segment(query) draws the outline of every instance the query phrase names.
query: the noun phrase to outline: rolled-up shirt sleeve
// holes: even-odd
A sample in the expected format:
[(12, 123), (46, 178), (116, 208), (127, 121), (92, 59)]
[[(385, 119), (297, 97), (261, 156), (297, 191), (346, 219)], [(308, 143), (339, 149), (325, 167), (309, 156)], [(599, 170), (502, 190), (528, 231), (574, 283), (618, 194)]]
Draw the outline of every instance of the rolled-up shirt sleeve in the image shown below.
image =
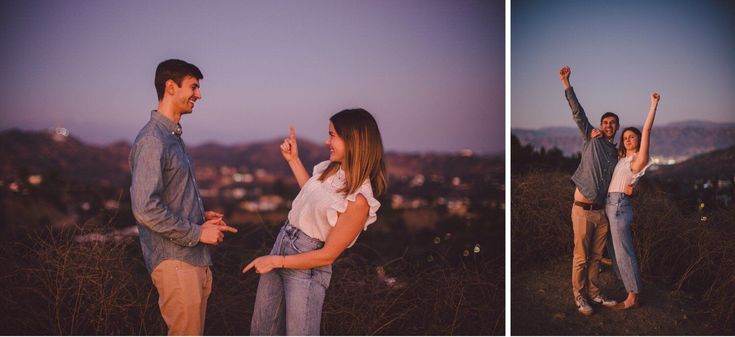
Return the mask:
[(574, 91), (573, 87), (569, 87), (569, 88), (565, 90), (565, 95), (573, 115), (573, 119), (577, 125), (581, 133), (584, 140), (589, 140), (591, 137), (591, 132), (593, 127), (589, 121), (583, 108), (579, 102)]
[(138, 222), (161, 236), (170, 240), (178, 245), (191, 247), (198, 244), (201, 231), (199, 224), (191, 222), (176, 215), (162, 202), (162, 195), (164, 187), (163, 174), (164, 160), (164, 145), (160, 140), (154, 137), (144, 137), (137, 143), (131, 158), (132, 167), (131, 204), (134, 217)]

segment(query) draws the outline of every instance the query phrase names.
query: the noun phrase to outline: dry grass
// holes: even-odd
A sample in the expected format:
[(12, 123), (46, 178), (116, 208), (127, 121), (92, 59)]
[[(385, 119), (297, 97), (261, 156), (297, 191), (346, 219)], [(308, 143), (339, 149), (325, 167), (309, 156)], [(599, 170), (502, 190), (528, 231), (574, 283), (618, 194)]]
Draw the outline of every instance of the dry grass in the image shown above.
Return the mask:
[[(167, 333), (157, 305), (158, 297), (143, 263), (138, 239), (134, 237), (115, 242), (93, 243), (77, 243), (72, 239), (77, 235), (99, 231), (101, 228), (73, 228), (61, 231), (45, 229), (2, 242), (0, 259), (4, 269), (0, 284), (5, 291), (0, 296), (0, 304), (3, 321), (0, 334), (83, 335), (161, 335)], [(400, 257), (382, 265), (388, 275), (397, 278), (398, 287), (390, 287), (377, 276), (376, 262), (363, 257), (357, 249), (348, 253), (335, 264), (333, 278), (326, 299), (322, 324), (323, 334), (346, 335), (401, 334), (450, 335), (456, 334), (475, 335), (504, 334), (504, 303), (502, 258), (470, 257), (458, 265), (439, 258), (430, 268)], [(215, 264), (212, 268), (214, 276), (213, 292), (209, 301), (205, 334), (216, 335), (248, 335), (257, 280), (255, 274), (241, 275), (240, 270), (252, 257), (268, 252), (278, 225), (261, 225), (240, 229), (240, 235), (230, 237), (214, 251)]]
[(572, 197), (574, 189), (567, 174), (554, 172), (548, 173), (537, 172), (527, 174), (522, 177), (513, 177), (511, 195), (511, 242), (512, 252), (511, 259), (513, 267), (545, 262), (557, 256), (571, 254), (572, 248), (571, 215)]
[(138, 281), (146, 273), (141, 259), (128, 259), (132, 248), (129, 242), (122, 242), (78, 244), (73, 240), (74, 236), (83, 231), (79, 228), (60, 231), (47, 230), (31, 233), (25, 242), (4, 243), (2, 266), (11, 272), (2, 278), (4, 293), (3, 302), (4, 332), (11, 334), (37, 334), (60, 335), (92, 334), (97, 335), (128, 334), (149, 334), (161, 331), (160, 327), (154, 331), (145, 323), (156, 315), (153, 289)]
[[(655, 182), (643, 180), (638, 195), (633, 199), (634, 216), (633, 233), (643, 278), (663, 285), (668, 288), (681, 290), (694, 294), (727, 329), (735, 329), (735, 214), (735, 208), (718, 209), (706, 214), (682, 211), (676, 202), (676, 197), (666, 193), (655, 186)], [(512, 244), (511, 248), (513, 268), (548, 262), (560, 256), (572, 256), (571, 204), (573, 187), (569, 181), (569, 174), (556, 172), (533, 172), (525, 175), (513, 177), (511, 227)]]
[(355, 335), (486, 335), (504, 334), (504, 294), (503, 290), (504, 274), (501, 261), (474, 262), (454, 268), (442, 265), (422, 271), (402, 260), (398, 260), (385, 266), (386, 273), (397, 278), (398, 287), (388, 287), (376, 277), (373, 269), (365, 268), (366, 264), (354, 258), (349, 258), (336, 265), (335, 270), (350, 271), (337, 273), (333, 278), (333, 286), (328, 293), (324, 313), (324, 333), (332, 335), (346, 334)]

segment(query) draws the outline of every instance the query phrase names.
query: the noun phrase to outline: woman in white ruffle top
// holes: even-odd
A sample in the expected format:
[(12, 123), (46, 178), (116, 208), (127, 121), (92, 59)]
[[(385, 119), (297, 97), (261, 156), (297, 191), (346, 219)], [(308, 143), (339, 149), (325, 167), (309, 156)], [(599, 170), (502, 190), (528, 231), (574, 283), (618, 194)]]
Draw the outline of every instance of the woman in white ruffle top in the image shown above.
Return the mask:
[(288, 163), (300, 186), (301, 190), (293, 202), (287, 223), (283, 226), (269, 255), (258, 257), (243, 269), (243, 274), (253, 268), (260, 276), (251, 325), (251, 335), (319, 335), (322, 306), (331, 277), (331, 265), (343, 251), (354, 244), (359, 234), (378, 218), (376, 213), (381, 204), (375, 198), (384, 192), (387, 184), (381, 136), (376, 121), (368, 111), (359, 108), (343, 110), (331, 117), (329, 123), (329, 135), (325, 143), (329, 146), (330, 152), (329, 160), (316, 164), (310, 176), (300, 160), (294, 128), (290, 128), (290, 137), (285, 139), (280, 148), (282, 155)]
[[(632, 232), (633, 211), (630, 197), (625, 192), (627, 187), (635, 184), (651, 164), (649, 152), (650, 135), (655, 117), (660, 95), (654, 92), (650, 96), (650, 108), (641, 133), (636, 127), (627, 127), (621, 134), (619, 146), (619, 159), (615, 168), (608, 190), (606, 202), (606, 213), (610, 226), (607, 245), (608, 254), (611, 258), (617, 274), (624, 284), (628, 295), (624, 301), (618, 303), (612, 309), (625, 310), (639, 307), (639, 296), (642, 286), (639, 267)], [(596, 129), (591, 136), (599, 136), (600, 132)]]

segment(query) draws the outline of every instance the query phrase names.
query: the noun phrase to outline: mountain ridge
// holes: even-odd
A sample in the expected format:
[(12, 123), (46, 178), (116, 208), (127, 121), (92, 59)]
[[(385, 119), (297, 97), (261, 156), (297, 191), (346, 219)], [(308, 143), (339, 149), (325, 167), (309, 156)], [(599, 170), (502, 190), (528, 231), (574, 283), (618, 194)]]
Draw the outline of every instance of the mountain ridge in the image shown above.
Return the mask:
[[(87, 144), (72, 136), (64, 136), (53, 132), (43, 131), (25, 131), (13, 129), (0, 132), (0, 171), (0, 178), (14, 177), (19, 174), (62, 173), (72, 181), (89, 183), (96, 182), (112, 185), (129, 185), (130, 173), (128, 158), (131, 145), (122, 140), (105, 146)], [(284, 162), (279, 149), (282, 138), (269, 141), (244, 144), (226, 145), (210, 142), (195, 146), (187, 146), (187, 150), (194, 160), (196, 167), (210, 166), (215, 167), (227, 166), (252, 170), (262, 168), (277, 174), (290, 176), (290, 169)], [(430, 153), (408, 153), (386, 152), (385, 157), (389, 175), (401, 177), (412, 177), (422, 172), (427, 164), (431, 164), (430, 171), (453, 173), (469, 172), (482, 173), (480, 162), (503, 161), (504, 157), (488, 155), (475, 155), (464, 153), (438, 154)], [(326, 146), (305, 140), (299, 140), (299, 156), (309, 171), (315, 164), (328, 159), (328, 150)]]
[[(735, 123), (718, 123), (695, 120), (690, 120), (654, 126), (651, 136), (651, 155), (656, 156), (686, 158), (735, 145)], [(536, 150), (542, 148), (551, 149), (555, 147), (559, 149), (566, 155), (572, 155), (581, 151), (583, 141), (577, 127), (561, 127), (557, 126), (537, 129), (512, 128), (511, 132), (519, 139), (522, 145), (532, 144)], [(618, 132), (615, 141), (619, 141), (620, 133)], [(639, 128), (643, 126), (635, 126)]]

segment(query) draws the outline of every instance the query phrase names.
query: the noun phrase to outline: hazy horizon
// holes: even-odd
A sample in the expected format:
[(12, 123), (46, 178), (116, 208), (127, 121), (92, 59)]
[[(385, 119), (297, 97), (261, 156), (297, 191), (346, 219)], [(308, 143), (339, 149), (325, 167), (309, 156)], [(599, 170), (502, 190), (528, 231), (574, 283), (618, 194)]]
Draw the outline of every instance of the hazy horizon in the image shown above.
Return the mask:
[[(462, 148), (455, 150), (405, 150), (385, 149), (385, 153), (389, 153), (404, 154), (408, 155), (417, 154), (421, 155), (426, 154), (451, 155), (464, 154), (467, 149), (471, 150), (472, 154), (487, 157), (504, 156), (505, 151), (491, 152), (484, 152), (466, 148)], [(188, 147), (195, 147), (212, 144), (225, 147), (232, 146), (249, 146), (259, 144), (280, 142), (284, 138), (278, 137), (273, 137), (269, 138), (249, 141), (242, 141), (226, 142), (214, 140), (206, 140), (199, 142), (190, 142), (184, 139), (185, 142)], [(132, 139), (120, 139), (103, 142), (96, 142), (87, 140), (79, 136), (69, 132), (68, 136), (81, 142), (81, 144), (98, 147), (105, 147), (120, 143), (131, 145), (133, 141)], [(56, 128), (36, 129), (9, 128), (0, 130), (0, 134), (17, 130), (22, 132), (35, 133), (41, 132), (50, 134), (52, 135), (56, 133)], [(325, 141), (306, 138), (301, 137), (298, 141), (305, 141), (311, 143), (315, 146), (321, 147)], [(328, 150), (325, 144), (324, 149), (326, 155)], [(274, 147), (274, 152), (278, 152), (278, 148)]]
[[(665, 122), (658, 122), (654, 124), (658, 127), (665, 126), (669, 126), (678, 124), (695, 123), (708, 123), (722, 125), (735, 126), (735, 120), (731, 121), (727, 121), (723, 122), (700, 119), (684, 119), (680, 120), (677, 120)], [(577, 129), (577, 126), (573, 124), (569, 125), (563, 125), (554, 125), (534, 127), (527, 127), (515, 126), (511, 125), (511, 129), (538, 130), (543, 129), (562, 128), (566, 128)], [(625, 126), (643, 126), (643, 121), (640, 121), (640, 123), (629, 123), (627, 124), (621, 121), (621, 128)], [(599, 123), (599, 119), (593, 120), (591, 115), (590, 122), (596, 127)]]

